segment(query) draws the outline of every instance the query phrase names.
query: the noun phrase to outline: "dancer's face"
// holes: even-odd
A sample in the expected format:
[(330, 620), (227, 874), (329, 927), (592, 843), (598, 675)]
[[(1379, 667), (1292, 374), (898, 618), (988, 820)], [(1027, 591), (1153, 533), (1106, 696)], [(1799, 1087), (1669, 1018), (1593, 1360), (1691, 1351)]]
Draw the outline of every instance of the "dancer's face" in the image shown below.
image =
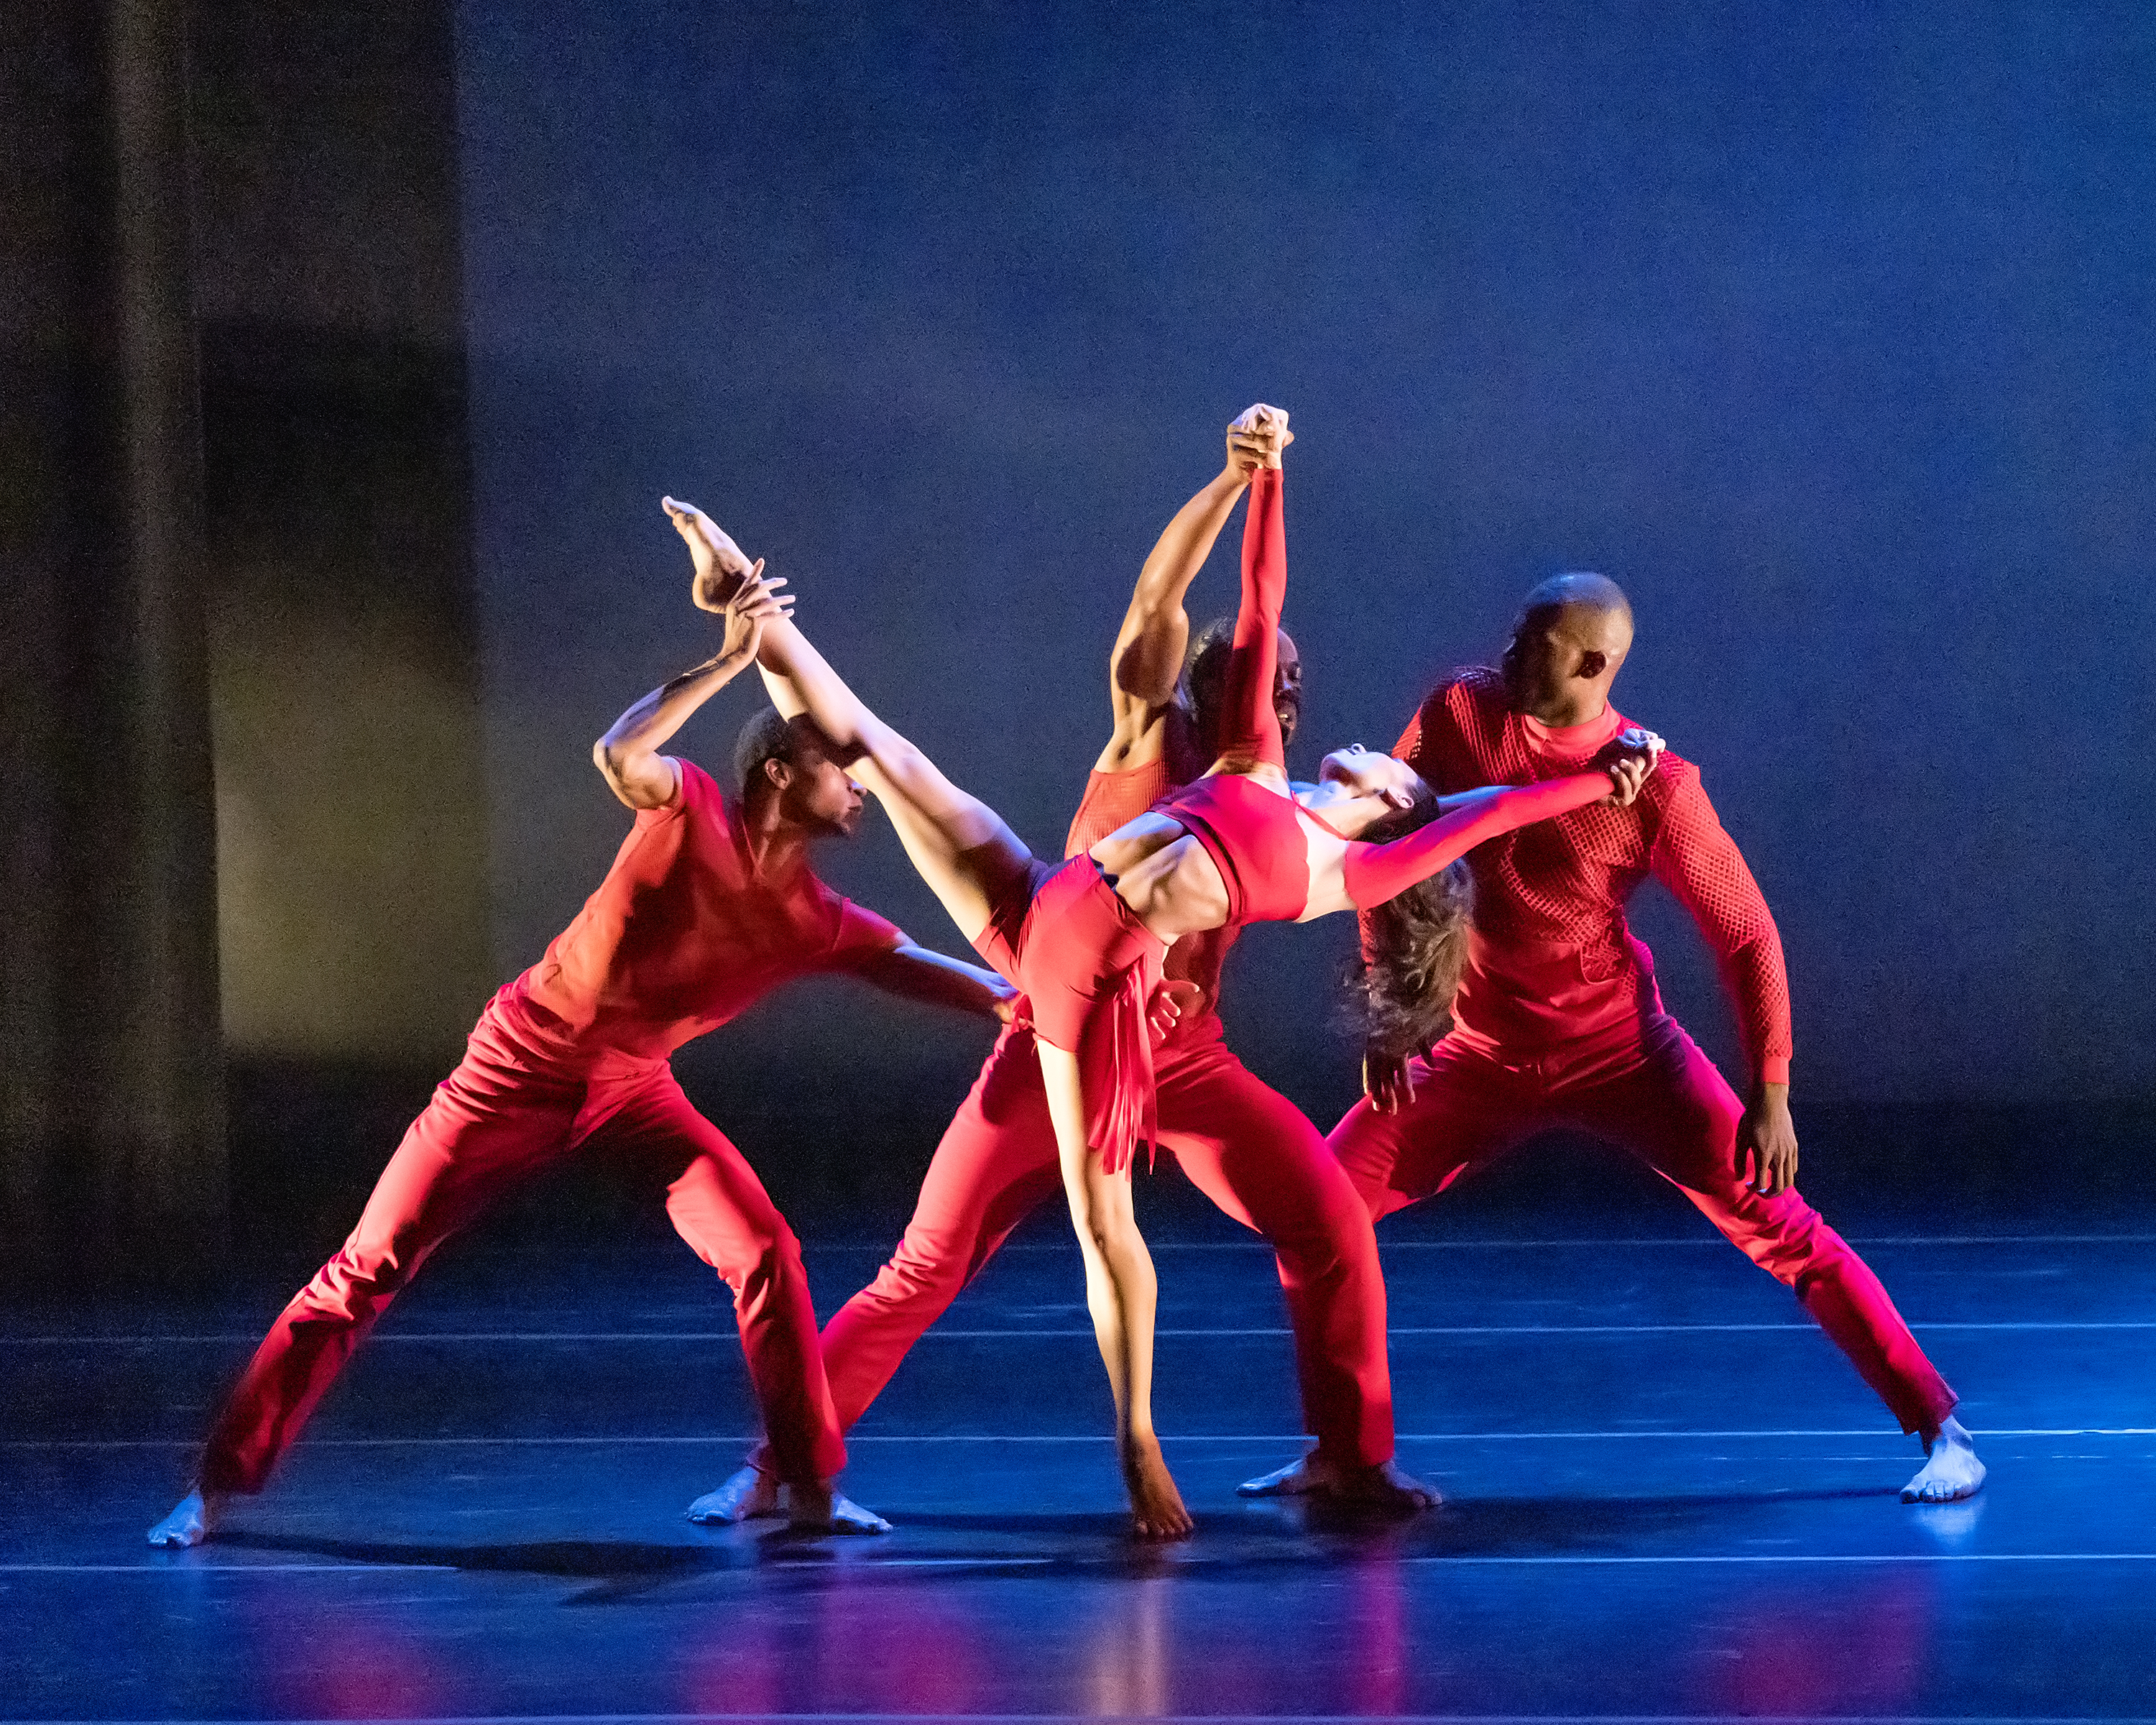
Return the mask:
[(811, 743), (798, 747), (795, 760), (783, 764), (783, 778), (780, 786), (781, 813), (788, 822), (816, 836), (851, 837), (858, 831), (863, 818), (865, 801), (863, 792), (836, 761)]
[(1299, 724), (1302, 704), (1302, 665), (1297, 647), (1286, 630), (1279, 630), (1278, 652), (1273, 701), (1284, 747), (1291, 742)]
[(1391, 756), (1373, 752), (1358, 743), (1330, 752), (1320, 765), (1319, 783), (1337, 784), (1358, 797), (1374, 798), (1390, 809), (1409, 809), (1435, 795), (1430, 786), (1414, 770)]
[(1521, 616), (1503, 657), (1502, 669), (1510, 702), (1516, 711), (1556, 722), (1565, 722), (1571, 707), (1589, 703), (1597, 710), (1629, 650), (1633, 629), (1623, 613), (1581, 605), (1560, 605), (1532, 609)]
[[(1284, 747), (1291, 742), (1298, 727), (1303, 701), (1303, 668), (1297, 647), (1285, 629), (1279, 632), (1273, 702)], [(1204, 679), (1194, 683), (1192, 691), (1202, 732), (1208, 737), (1214, 735), (1227, 660), (1225, 649), (1215, 649), (1208, 655)]]

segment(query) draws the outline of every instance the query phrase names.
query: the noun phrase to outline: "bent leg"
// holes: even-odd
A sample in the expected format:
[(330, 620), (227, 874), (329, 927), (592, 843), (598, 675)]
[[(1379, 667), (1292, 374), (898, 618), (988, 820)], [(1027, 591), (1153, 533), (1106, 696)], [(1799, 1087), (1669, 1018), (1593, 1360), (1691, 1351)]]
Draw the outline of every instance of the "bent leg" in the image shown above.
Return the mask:
[(790, 1486), (814, 1488), (843, 1470), (846, 1453), (824, 1371), (811, 1297), (798, 1240), (740, 1151), (689, 1101), (670, 1070), (662, 1065), (608, 1113), (592, 1137), (592, 1146), (625, 1155), (667, 1181), (666, 1212), (679, 1234), (730, 1287), (752, 1384), (765, 1421), (777, 1473)]
[(1447, 1039), (1430, 1055), (1409, 1061), (1413, 1099), (1393, 1112), (1380, 1111), (1366, 1096), (1357, 1101), (1328, 1135), (1327, 1142), (1363, 1199), (1373, 1222), (1445, 1189), (1508, 1152), (1545, 1124), (1541, 1092), (1525, 1074), (1512, 1072)]
[(1226, 1214), (1264, 1234), (1274, 1248), (1294, 1334), (1305, 1420), (1325, 1461), (1342, 1471), (1380, 1466), (1394, 1456), (1394, 1418), (1386, 1341), (1385, 1289), (1368, 1209), (1351, 1180), (1302, 1112), (1250, 1073), (1230, 1053), (1215, 1044), (1197, 1056), (1174, 1061), (1159, 1071), (1161, 1137), (1192, 1180)]
[(1795, 1190), (1763, 1197), (1738, 1176), (1735, 1137), (1743, 1106), (1719, 1071), (1674, 1021), (1665, 1019), (1653, 1030), (1645, 1060), (1629, 1071), (1564, 1101), (1567, 1117), (1635, 1154), (1668, 1179), (1755, 1263), (1794, 1291), (1804, 1307), (1908, 1431), (1932, 1436), (1948, 1417), (1958, 1399), (1920, 1348), (1874, 1272)]
[(204, 1494), (256, 1492), (377, 1319), (436, 1245), (480, 1214), (510, 1187), (567, 1149), (583, 1086), (524, 1069), (490, 1011), (473, 1034), (465, 1057), (414, 1122), (376, 1183), (358, 1224), (343, 1245), (279, 1316), (227, 1401), (208, 1439), (199, 1476)]

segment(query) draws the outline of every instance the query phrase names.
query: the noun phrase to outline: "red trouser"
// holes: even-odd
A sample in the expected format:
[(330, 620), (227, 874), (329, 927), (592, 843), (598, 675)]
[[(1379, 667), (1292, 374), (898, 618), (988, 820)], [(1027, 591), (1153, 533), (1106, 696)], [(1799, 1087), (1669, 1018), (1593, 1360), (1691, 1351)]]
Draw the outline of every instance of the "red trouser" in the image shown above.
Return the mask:
[(613, 1056), (567, 1065), (520, 1034), (520, 1006), (497, 996), (472, 1032), (465, 1057), (413, 1124), (382, 1174), (351, 1237), (275, 1321), (220, 1414), (208, 1442), (198, 1481), (204, 1491), (256, 1492), (379, 1315), (435, 1246), (521, 1183), (580, 1147), (623, 1155), (667, 1189), (667, 1210), (678, 1232), (730, 1285), (752, 1382), (773, 1447), (773, 1471), (789, 1481), (830, 1477), (843, 1467), (846, 1451), (819, 1358), (814, 1312), (797, 1240), (740, 1152), (688, 1101), (665, 1060)]
[(1592, 1133), (1630, 1151), (1670, 1181), (1754, 1262), (1794, 1290), (1807, 1310), (1909, 1432), (1935, 1430), (1958, 1399), (1922, 1352), (1872, 1271), (1794, 1189), (1771, 1199), (1750, 1190), (1736, 1174), (1735, 1137), (1743, 1107), (1730, 1086), (1675, 1020), (1662, 1014), (1619, 1044), (1508, 1065), (1446, 1038), (1429, 1059), (1412, 1061), (1414, 1101), (1390, 1116), (1360, 1100), (1335, 1128), (1328, 1141), (1377, 1219), (1444, 1189), (1543, 1130), (1562, 1127)]
[[(1183, 1029), (1155, 1053), (1159, 1142), (1222, 1211), (1265, 1236), (1275, 1249), (1294, 1332), (1305, 1420), (1325, 1455), (1347, 1466), (1383, 1463), (1394, 1455), (1393, 1411), (1386, 1351), (1384, 1289), (1371, 1222), (1358, 1194), (1301, 1111), (1254, 1077), (1217, 1038)], [(875, 1279), (830, 1320), (822, 1336), (824, 1363), (842, 1428), (850, 1429), (883, 1389), (905, 1354), (1030, 1211), (1062, 1193), (1056, 1144), (1030, 1029), (1007, 1027), (936, 1152), (901, 1244)]]

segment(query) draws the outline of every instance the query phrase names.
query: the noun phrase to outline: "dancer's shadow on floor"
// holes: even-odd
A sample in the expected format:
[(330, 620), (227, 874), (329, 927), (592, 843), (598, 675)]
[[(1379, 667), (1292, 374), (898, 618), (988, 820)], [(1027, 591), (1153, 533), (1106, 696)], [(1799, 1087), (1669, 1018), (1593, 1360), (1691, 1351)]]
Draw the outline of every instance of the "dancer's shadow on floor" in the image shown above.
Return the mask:
[(1717, 1544), (1760, 1511), (1785, 1504), (1895, 1499), (1892, 1488), (1843, 1488), (1768, 1493), (1712, 1493), (1626, 1497), (1587, 1496), (1475, 1498), (1452, 1498), (1413, 1524), (1421, 1532), (1416, 1555), (1430, 1558), (1578, 1556), (1691, 1546), (1713, 1538)]
[(359, 1566), (431, 1567), (463, 1574), (496, 1574), (596, 1584), (570, 1597), (570, 1604), (599, 1603), (634, 1597), (687, 1578), (752, 1566), (761, 1559), (759, 1552), (737, 1545), (663, 1544), (653, 1542), (575, 1539), (475, 1544), (341, 1539), (231, 1530), (214, 1535), (216, 1544), (235, 1549), (317, 1557)]
[[(1045, 1581), (1081, 1574), (1148, 1576), (1185, 1570), (1320, 1568), (1392, 1561), (1626, 1554), (1723, 1543), (1742, 1512), (1774, 1504), (1891, 1498), (1892, 1491), (1846, 1489), (1820, 1491), (1620, 1497), (1450, 1498), (1436, 1510), (1403, 1520), (1310, 1500), (1265, 1500), (1200, 1513), (1194, 1540), (1163, 1545), (1135, 1540), (1122, 1512), (900, 1514), (897, 1538), (849, 1538), (794, 1530), (783, 1522), (719, 1531), (721, 1538), (693, 1543), (574, 1539), (476, 1544), (346, 1539), (225, 1530), (215, 1542), (231, 1549), (310, 1556), (362, 1566), (430, 1567), (463, 1574), (504, 1574), (588, 1584), (566, 1604), (625, 1603), (661, 1589), (752, 1569), (778, 1569), (810, 1586), (841, 1573), (850, 1583), (916, 1584), (965, 1571)], [(903, 1542), (906, 1532), (958, 1538), (914, 1547)], [(1019, 1541), (1018, 1549), (980, 1550), (973, 1540)]]

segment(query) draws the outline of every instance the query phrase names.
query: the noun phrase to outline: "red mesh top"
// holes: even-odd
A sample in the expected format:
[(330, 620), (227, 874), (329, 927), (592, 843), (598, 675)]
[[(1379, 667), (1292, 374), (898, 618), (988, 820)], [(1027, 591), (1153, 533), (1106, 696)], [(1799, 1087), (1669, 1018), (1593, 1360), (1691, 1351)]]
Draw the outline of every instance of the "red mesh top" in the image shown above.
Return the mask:
[[(1212, 762), (1197, 758), (1199, 749), (1188, 716), (1177, 707), (1169, 712), (1163, 756), (1152, 763), (1118, 773), (1091, 773), (1084, 798), (1072, 820), (1066, 839), (1065, 857), (1078, 855), (1201, 775)], [(1164, 967), (1168, 979), (1187, 981), (1199, 989), (1201, 999), (1184, 1014), (1169, 1040), (1171, 1045), (1220, 1036), (1217, 1009), (1221, 967), (1240, 929), (1232, 926), (1184, 937), (1169, 948)]]
[(540, 961), (512, 986), (561, 1021), (561, 1032), (574, 1048), (658, 1057), (734, 1017), (778, 984), (811, 972), (849, 969), (906, 941), (894, 924), (835, 893), (803, 865), (778, 880), (762, 876), (748, 850), (735, 810), (706, 772), (682, 760), (680, 788), (670, 804), (639, 812), (604, 880)]
[[(1629, 932), (1623, 905), (1650, 871), (1691, 912), (1712, 949), (1737, 1010), (1744, 1050), (1754, 1071), (1768, 1081), (1786, 1081), (1793, 1041), (1784, 962), (1777, 928), (1748, 866), (1719, 822), (1693, 764), (1667, 752), (1630, 808), (1593, 805), (1486, 842), (1468, 855), (1475, 885), (1474, 937), (1454, 1015), (1461, 1040), (1512, 1058), (1608, 1032), (1660, 1009), (1650, 952)], [(1630, 722), (1613, 708), (1589, 725), (1557, 732), (1509, 709), (1497, 671), (1476, 667), (1439, 686), (1403, 733), (1394, 752), (1443, 793), (1488, 783), (1527, 784), (1573, 772)]]

